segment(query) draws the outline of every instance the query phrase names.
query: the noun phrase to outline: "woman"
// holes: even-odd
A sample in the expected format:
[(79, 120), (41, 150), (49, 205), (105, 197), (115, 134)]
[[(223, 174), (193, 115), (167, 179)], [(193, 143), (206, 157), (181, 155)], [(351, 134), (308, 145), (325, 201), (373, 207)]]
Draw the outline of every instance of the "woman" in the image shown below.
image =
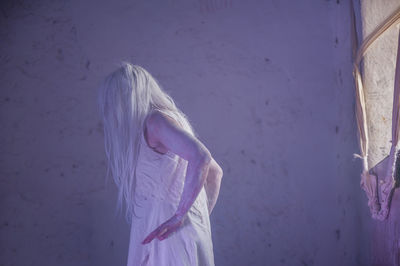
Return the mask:
[(131, 227), (128, 261), (128, 266), (147, 265), (214, 265), (213, 249), (209, 216), (214, 208), (218, 196), (223, 171), (213, 158), (208, 150), (198, 139), (187, 118), (176, 106), (172, 98), (165, 93), (154, 78), (142, 67), (124, 62), (121, 67), (107, 76), (99, 92), (99, 107), (104, 124), (105, 148), (108, 161), (108, 172), (110, 168), (114, 180), (119, 190), (117, 207), (120, 211), (124, 202), (126, 206), (125, 216)]

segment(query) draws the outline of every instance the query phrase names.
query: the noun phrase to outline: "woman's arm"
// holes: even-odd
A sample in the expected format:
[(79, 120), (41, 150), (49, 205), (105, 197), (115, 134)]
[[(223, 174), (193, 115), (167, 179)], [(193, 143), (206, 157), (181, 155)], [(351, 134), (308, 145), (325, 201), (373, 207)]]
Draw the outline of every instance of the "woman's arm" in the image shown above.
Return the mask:
[(182, 193), (175, 215), (168, 220), (148, 235), (142, 243), (146, 244), (150, 242), (155, 238), (162, 240), (179, 228), (183, 221), (183, 218), (190, 208), (197, 197), (207, 178), (211, 159), (211, 155), (207, 148), (197, 139), (184, 130), (171, 118), (155, 110), (148, 118), (146, 122), (148, 137), (152, 139), (152, 142), (173, 152), (188, 161), (184, 185)]
[(223, 172), (222, 168), (218, 165), (214, 159), (212, 157), (210, 164), (208, 173), (206, 181), (204, 185), (205, 190), (207, 195), (208, 203), (208, 207), (209, 213), (210, 215), (216, 203), (219, 194), (221, 182), (223, 174)]

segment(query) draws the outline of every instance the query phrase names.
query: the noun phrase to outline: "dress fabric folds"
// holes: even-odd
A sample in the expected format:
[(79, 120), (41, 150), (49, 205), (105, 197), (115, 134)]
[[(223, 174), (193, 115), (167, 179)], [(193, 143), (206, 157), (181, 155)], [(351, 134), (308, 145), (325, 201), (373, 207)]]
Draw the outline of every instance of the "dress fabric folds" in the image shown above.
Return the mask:
[(214, 266), (214, 261), (210, 222), (208, 211), (206, 194), (203, 187), (194, 203), (188, 212), (181, 227), (167, 238), (161, 241), (156, 238), (148, 244), (142, 245), (144, 238), (161, 224), (173, 216), (177, 208), (183, 188), (187, 165), (188, 161), (169, 151), (164, 154), (159, 153), (149, 147), (142, 131), (140, 150), (136, 172), (135, 207), (135, 214), (132, 218), (127, 266)]

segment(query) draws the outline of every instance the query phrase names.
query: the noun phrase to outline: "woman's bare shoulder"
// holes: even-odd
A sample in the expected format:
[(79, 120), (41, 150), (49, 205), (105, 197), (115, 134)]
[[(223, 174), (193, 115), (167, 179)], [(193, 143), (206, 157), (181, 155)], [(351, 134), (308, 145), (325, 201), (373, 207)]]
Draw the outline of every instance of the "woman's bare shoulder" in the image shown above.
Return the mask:
[(176, 154), (187, 160), (194, 158), (204, 158), (208, 159), (211, 157), (210, 153), (206, 147), (195, 137), (190, 134), (185, 130), (171, 117), (166, 114), (157, 110), (153, 110), (149, 115), (147, 121), (147, 127), (157, 145), (167, 149)]
[(171, 124), (179, 127), (179, 125), (172, 117), (157, 109), (153, 109), (148, 115), (146, 121), (146, 125), (147, 127), (151, 127), (152, 129), (156, 129), (167, 124), (171, 125)]
[(170, 135), (171, 128), (173, 130), (180, 130), (178, 123), (173, 119), (167, 115), (163, 112), (156, 109), (150, 112), (147, 116), (144, 125), (145, 129), (144, 130), (147, 134), (148, 143), (159, 152), (163, 153), (167, 152), (168, 148), (165, 144), (162, 137), (167, 131)]

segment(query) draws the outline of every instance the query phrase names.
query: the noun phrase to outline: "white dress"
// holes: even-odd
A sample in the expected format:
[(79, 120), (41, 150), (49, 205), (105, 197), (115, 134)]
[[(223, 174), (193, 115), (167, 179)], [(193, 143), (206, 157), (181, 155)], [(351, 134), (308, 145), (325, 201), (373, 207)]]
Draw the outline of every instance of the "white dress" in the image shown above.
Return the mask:
[(137, 166), (135, 198), (136, 198), (135, 212), (137, 217), (133, 216), (132, 220), (128, 256), (128, 266), (140, 266), (144, 265), (155, 266), (209, 266), (214, 265), (213, 247), (211, 235), (210, 221), (208, 212), (206, 194), (203, 187), (194, 203), (188, 212), (182, 226), (167, 238), (161, 241), (155, 238), (149, 244), (141, 245), (144, 238), (161, 224), (173, 216), (177, 208), (183, 188), (187, 165), (187, 161), (169, 151), (165, 154), (159, 153), (149, 147), (142, 132), (140, 153)]

